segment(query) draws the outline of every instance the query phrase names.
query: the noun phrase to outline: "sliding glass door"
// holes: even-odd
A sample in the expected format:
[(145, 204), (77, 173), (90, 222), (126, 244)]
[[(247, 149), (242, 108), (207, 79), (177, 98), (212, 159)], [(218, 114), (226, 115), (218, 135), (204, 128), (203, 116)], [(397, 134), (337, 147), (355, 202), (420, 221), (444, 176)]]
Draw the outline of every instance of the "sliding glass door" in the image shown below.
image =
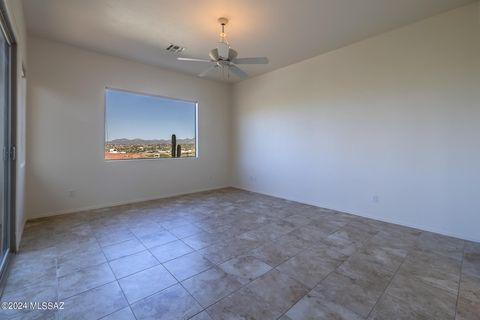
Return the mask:
[[(10, 213), (11, 208), (10, 199), (10, 188), (11, 184), (10, 173), (10, 165), (12, 157), (10, 142), (11, 123), (10, 104), (10, 92), (11, 88), (10, 83), (11, 79), (10, 74), (10, 69), (11, 65), (10, 60), (10, 44), (4, 32), (0, 32), (0, 150), (2, 150), (0, 169), (0, 264), (0, 271), (3, 271), (10, 246)], [(5, 30), (3, 24), (1, 31)]]

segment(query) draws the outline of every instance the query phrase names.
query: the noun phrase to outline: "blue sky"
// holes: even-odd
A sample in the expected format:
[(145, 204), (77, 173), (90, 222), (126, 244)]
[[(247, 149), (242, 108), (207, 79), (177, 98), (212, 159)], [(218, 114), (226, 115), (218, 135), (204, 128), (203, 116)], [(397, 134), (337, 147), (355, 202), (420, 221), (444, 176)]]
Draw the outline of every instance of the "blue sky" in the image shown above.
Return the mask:
[(107, 89), (106, 94), (106, 138), (110, 141), (115, 139), (124, 138), (132, 139), (136, 138), (145, 139), (170, 139), (172, 134), (176, 134), (177, 139), (190, 138), (195, 138), (195, 103), (168, 99), (159, 97)]

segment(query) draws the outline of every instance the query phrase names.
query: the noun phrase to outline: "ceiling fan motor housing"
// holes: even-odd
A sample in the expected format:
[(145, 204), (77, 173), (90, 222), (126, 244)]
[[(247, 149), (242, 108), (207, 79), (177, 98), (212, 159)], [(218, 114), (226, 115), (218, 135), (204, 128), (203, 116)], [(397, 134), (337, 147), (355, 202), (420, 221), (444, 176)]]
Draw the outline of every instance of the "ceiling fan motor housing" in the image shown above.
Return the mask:
[(218, 60), (227, 61), (232, 61), (236, 58), (238, 54), (237, 51), (234, 50), (230, 48), (228, 50), (228, 55), (225, 57), (220, 56), (217, 48), (213, 49), (209, 52), (209, 57), (210, 57), (212, 61), (220, 61)]

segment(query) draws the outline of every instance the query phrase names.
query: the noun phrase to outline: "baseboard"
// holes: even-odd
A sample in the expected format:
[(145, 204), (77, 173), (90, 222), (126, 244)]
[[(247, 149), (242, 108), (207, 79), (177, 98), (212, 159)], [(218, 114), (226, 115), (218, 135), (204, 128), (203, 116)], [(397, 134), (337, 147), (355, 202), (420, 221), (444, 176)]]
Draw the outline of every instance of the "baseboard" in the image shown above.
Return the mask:
[(80, 212), (85, 211), (101, 209), (119, 206), (151, 201), (164, 199), (186, 195), (204, 192), (225, 189), (231, 186), (216, 186), (216, 187), (201, 189), (197, 189), (186, 192), (173, 193), (159, 196), (145, 198), (141, 198), (133, 200), (114, 202), (105, 204), (88, 206), (56, 211), (38, 215), (37, 216), (28, 218), (27, 221), (43, 218), (55, 216)]
[(15, 238), (16, 242), (15, 246), (15, 250), (17, 253), (20, 247), (20, 243), (23, 235), (23, 233), (27, 219), (23, 219), (21, 228), (19, 229), (20, 230), (16, 229), (16, 234)]
[[(348, 212), (337, 208), (321, 207), (327, 209), (336, 211), (352, 215), (366, 218), (397, 225), (411, 228), (419, 230), (424, 231), (440, 234), (446, 236), (468, 241), (480, 243), (480, 238), (476, 238), (466, 237), (463, 235), (448, 231), (431, 228), (427, 226), (414, 225), (406, 224), (401, 221), (390, 219), (383, 219), (383, 218), (371, 215)], [(295, 199), (285, 198), (274, 194), (263, 192), (258, 191), (235, 185), (231, 187), (234, 188), (246, 191), (260, 194), (286, 200), (314, 206), (319, 207), (319, 205), (314, 203), (302, 202)]]
[[(285, 198), (274, 194), (263, 192), (234, 185), (230, 186), (227, 185), (210, 188), (198, 189), (187, 192), (174, 193), (160, 196), (117, 202), (106, 204), (83, 207), (59, 211), (49, 213), (30, 218), (27, 220), (32, 220), (36, 219), (72, 213), (106, 208), (125, 205), (170, 198), (179, 196), (223, 189), (228, 188), (234, 188), (240, 190), (261, 194), (277, 198), (286, 200), (310, 205), (320, 207), (318, 204), (299, 201), (295, 199)], [(462, 235), (443, 230), (440, 230), (426, 226), (413, 225), (407, 224), (401, 221), (390, 219), (385, 219), (376, 216), (349, 212), (337, 208), (322, 207), (326, 209), (338, 211), (356, 216), (363, 217), (397, 225), (434, 233), (469, 241), (480, 243), (480, 239), (466, 237)], [(19, 238), (20, 240), (23, 233), (23, 227)], [(17, 249), (19, 244), (17, 239)]]

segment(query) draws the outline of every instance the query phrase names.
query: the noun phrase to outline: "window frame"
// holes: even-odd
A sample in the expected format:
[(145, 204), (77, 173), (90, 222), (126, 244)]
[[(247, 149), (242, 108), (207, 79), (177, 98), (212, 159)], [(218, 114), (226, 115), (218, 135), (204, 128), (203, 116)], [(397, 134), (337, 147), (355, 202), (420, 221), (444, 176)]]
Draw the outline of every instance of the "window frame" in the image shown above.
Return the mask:
[[(199, 158), (199, 144), (198, 140), (199, 135), (198, 114), (199, 103), (198, 100), (192, 100), (173, 97), (156, 94), (137, 91), (106, 86), (103, 91), (104, 105), (103, 116), (104, 114), (103, 129), (103, 148), (101, 153), (104, 162), (113, 163), (118, 163), (134, 161), (139, 161), (178, 160), (195, 160)], [(125, 159), (105, 159), (105, 151), (107, 132), (107, 101), (106, 96), (108, 90), (128, 93), (147, 96), (184, 102), (193, 103), (195, 108), (195, 157), (186, 157), (174, 158), (170, 157), (160, 158), (147, 158)]]

